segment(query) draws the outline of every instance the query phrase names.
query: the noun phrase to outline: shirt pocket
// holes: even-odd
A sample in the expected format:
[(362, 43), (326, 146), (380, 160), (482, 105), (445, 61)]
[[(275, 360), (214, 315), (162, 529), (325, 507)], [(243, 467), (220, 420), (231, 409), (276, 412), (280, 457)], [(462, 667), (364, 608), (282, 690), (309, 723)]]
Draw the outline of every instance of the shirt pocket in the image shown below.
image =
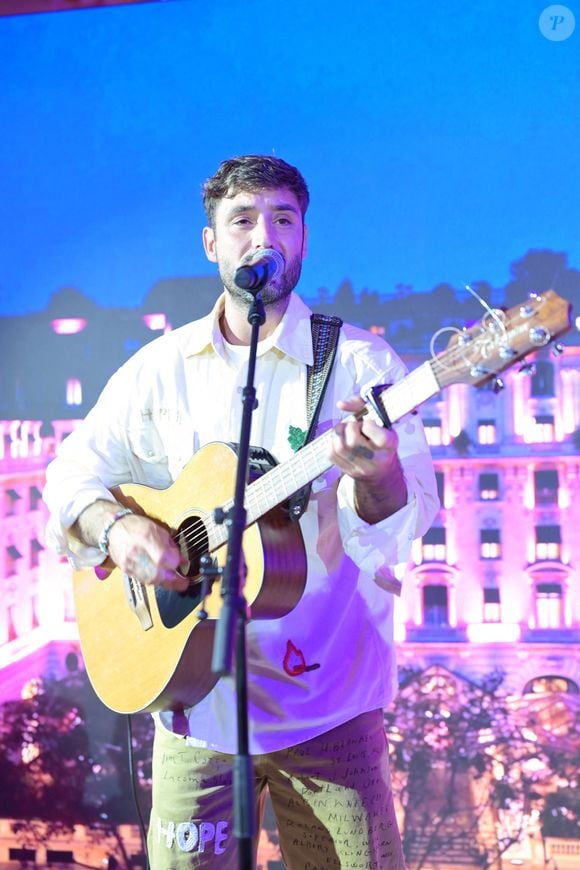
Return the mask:
[(150, 425), (137, 428), (128, 429), (127, 436), (132, 456), (133, 474), (135, 482), (158, 488), (167, 488), (172, 482), (169, 471), (167, 450), (159, 433), (154, 425)]

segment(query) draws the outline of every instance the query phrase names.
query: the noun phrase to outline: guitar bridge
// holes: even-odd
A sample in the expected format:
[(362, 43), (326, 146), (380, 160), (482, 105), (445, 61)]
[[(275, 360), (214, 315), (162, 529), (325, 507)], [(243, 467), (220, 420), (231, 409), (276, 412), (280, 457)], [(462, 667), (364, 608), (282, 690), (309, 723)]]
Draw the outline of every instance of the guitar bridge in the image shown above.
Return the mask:
[(123, 574), (123, 584), (129, 608), (134, 612), (140, 623), (143, 630), (145, 631), (153, 627), (153, 623), (150, 612), (149, 607), (142, 584), (134, 578), (126, 574)]

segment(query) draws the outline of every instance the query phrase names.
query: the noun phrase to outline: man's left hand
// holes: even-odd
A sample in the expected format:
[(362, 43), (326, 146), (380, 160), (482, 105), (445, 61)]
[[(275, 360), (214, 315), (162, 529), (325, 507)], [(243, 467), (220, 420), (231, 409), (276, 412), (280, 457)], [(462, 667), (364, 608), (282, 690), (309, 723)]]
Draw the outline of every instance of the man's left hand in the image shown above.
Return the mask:
[[(355, 503), (358, 514), (367, 522), (374, 523), (386, 518), (404, 506), (407, 500), (407, 490), (397, 451), (399, 438), (394, 430), (380, 426), (370, 415), (359, 417), (350, 416), (335, 427), (329, 454), (330, 460), (355, 481)], [(355, 415), (366, 405), (359, 396), (338, 403), (338, 408)]]

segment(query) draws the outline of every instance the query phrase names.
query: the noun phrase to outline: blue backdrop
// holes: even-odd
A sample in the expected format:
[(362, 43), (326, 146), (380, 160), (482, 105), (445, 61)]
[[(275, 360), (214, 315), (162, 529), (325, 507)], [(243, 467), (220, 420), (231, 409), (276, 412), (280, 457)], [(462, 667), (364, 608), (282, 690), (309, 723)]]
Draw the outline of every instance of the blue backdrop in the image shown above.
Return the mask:
[(0, 19), (0, 315), (41, 310), (59, 287), (74, 286), (103, 305), (137, 305), (159, 277), (213, 274), (200, 246), (200, 229), (204, 220), (199, 198), (201, 184), (224, 157), (247, 152), (273, 152), (300, 166), (311, 186), (310, 251), (299, 290), (307, 298), (325, 286), (332, 294), (344, 278), (351, 278), (356, 294), (366, 288), (388, 295), (401, 283), (422, 292), (445, 280), (455, 286), (482, 279), (499, 288), (509, 280), (509, 265), (534, 247), (566, 252), (571, 266), (580, 267), (578, 143), (580, 139), (580, 9), (572, 3), (579, 25), (565, 40), (538, 23), (547, 2), (443, 0), (434, 5), (416, 0), (371, 0), (291, 3), (179, 1)]

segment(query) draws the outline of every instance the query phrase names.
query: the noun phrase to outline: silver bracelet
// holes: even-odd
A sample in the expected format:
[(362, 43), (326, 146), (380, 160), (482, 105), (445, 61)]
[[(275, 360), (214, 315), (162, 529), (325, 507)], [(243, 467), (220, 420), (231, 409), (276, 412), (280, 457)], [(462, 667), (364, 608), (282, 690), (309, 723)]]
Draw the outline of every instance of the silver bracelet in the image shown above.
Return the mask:
[(118, 520), (127, 515), (133, 514), (132, 510), (128, 508), (123, 508), (115, 513), (109, 520), (103, 529), (98, 540), (98, 548), (104, 555), (109, 556), (109, 537), (111, 529)]

